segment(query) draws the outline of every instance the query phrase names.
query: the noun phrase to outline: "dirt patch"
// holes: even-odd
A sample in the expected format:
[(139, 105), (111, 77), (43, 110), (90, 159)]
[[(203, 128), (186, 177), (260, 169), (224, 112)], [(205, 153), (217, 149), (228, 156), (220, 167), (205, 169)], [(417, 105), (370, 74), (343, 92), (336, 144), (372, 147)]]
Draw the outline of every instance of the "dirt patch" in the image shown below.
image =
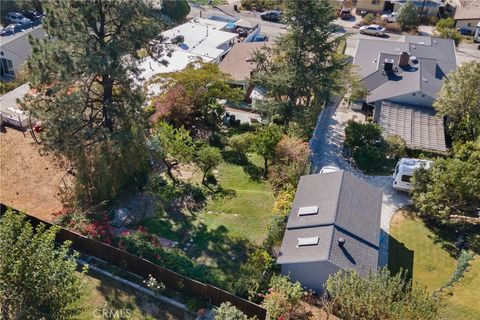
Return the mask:
[(395, 226), (401, 225), (403, 221), (410, 220), (414, 220), (418, 219), (418, 217), (415, 212), (412, 211), (407, 209), (398, 209), (394, 214), (392, 218), (390, 223), (390, 227)]
[(66, 170), (59, 167), (55, 162), (52, 156), (42, 155), (39, 147), (34, 141), (28, 132), (23, 132), (7, 127), (0, 135), (0, 201), (5, 204), (33, 215), (45, 220), (51, 221), (53, 217), (52, 213), (59, 211), (62, 207), (62, 203), (59, 199), (59, 185), (66, 174)]

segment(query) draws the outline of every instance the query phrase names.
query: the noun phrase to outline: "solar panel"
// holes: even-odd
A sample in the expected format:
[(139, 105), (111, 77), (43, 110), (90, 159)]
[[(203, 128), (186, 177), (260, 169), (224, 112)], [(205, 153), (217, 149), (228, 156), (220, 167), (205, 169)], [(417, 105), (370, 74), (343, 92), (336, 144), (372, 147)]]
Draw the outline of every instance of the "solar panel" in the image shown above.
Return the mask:
[(319, 237), (317, 236), (313, 236), (315, 237), (299, 237), (297, 247), (317, 245), (319, 241)]
[(309, 206), (307, 207), (303, 207), (299, 208), (298, 212), (298, 216), (313, 215), (318, 213), (318, 206)]

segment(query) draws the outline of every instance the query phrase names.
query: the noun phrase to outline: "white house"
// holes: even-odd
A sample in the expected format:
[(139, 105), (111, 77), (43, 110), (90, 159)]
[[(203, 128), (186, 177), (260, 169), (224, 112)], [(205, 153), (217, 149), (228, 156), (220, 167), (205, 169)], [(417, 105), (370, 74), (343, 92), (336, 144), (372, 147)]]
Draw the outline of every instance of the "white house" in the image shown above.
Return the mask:
[(455, 18), (456, 28), (469, 29), (473, 33), (475, 32), (476, 28), (480, 21), (480, 7), (458, 7), (456, 10), (454, 20)]

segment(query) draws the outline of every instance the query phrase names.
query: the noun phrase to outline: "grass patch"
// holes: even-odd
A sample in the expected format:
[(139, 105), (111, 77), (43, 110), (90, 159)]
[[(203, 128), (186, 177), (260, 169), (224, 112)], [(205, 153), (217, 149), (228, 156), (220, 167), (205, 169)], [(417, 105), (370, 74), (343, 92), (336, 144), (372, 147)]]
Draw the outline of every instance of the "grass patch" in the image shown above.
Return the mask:
[(397, 271), (401, 268), (410, 270), (414, 285), (425, 288), (430, 292), (438, 289), (450, 279), (456, 267), (456, 260), (443, 248), (441, 244), (435, 241), (435, 236), (431, 230), (426, 226), (423, 220), (412, 213), (407, 211), (400, 211), (395, 214), (390, 226), (390, 234), (389, 267), (393, 273)]
[(480, 319), (480, 304), (478, 303), (480, 300), (480, 256), (477, 255), (471, 262), (466, 272), (459, 282), (455, 284), (452, 288), (446, 289), (442, 301), (441, 314), (444, 319), (452, 320), (457, 319), (469, 320)]
[[(112, 314), (110, 314), (111, 318), (118, 319), (128, 318), (129, 319), (183, 319), (183, 312), (175, 309), (149, 296), (93, 271), (89, 271), (88, 273), (82, 276), (85, 285), (84, 292), (78, 304), (83, 309), (80, 315), (75, 319), (88, 320), (96, 318), (101, 318), (102, 309), (111, 310)], [(117, 312), (115, 317), (114, 311)]]
[[(205, 224), (210, 228), (216, 228), (223, 225), (231, 235), (240, 236), (244, 237), (253, 242), (258, 244), (264, 239), (265, 233), (264, 225), (272, 213), (274, 199), (273, 192), (268, 182), (260, 179), (253, 179), (247, 170), (242, 166), (229, 163), (223, 163), (218, 169), (216, 176), (220, 185), (226, 190), (233, 191), (231, 196), (216, 198), (209, 201), (202, 216)], [(259, 168), (262, 162), (261, 158), (256, 155), (249, 155), (249, 162)]]

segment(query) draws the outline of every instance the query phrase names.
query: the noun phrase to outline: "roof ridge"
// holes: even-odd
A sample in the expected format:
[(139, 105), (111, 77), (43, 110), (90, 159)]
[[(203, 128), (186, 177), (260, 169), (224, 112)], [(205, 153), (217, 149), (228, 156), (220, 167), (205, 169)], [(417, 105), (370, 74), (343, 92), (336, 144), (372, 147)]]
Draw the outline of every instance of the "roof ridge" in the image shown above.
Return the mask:
[(339, 192), (336, 194), (338, 195), (336, 200), (335, 209), (335, 213), (333, 219), (333, 224), (332, 222), (333, 227), (332, 231), (332, 235), (330, 239), (328, 251), (328, 259), (330, 259), (332, 252), (334, 237), (335, 228), (338, 226), (336, 224), (337, 220), (338, 212), (343, 185), (344, 179), (346, 172), (347, 171), (343, 170), (341, 172), (341, 177), (339, 185)]

